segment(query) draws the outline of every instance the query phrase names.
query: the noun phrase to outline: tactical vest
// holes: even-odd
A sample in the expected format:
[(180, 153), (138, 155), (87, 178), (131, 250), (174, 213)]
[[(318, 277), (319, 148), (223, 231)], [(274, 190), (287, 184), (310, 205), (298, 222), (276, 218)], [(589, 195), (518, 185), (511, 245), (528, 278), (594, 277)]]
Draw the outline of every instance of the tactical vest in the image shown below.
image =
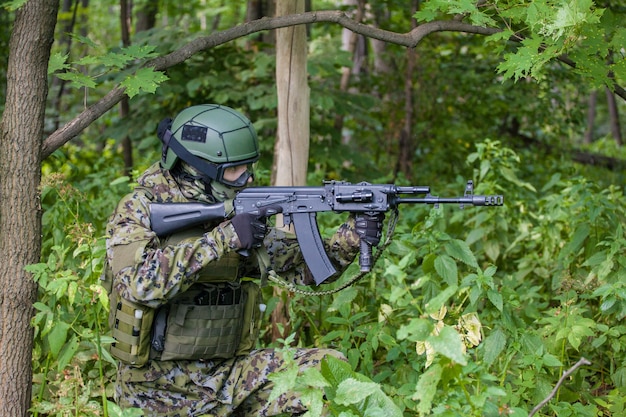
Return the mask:
[[(108, 277), (110, 300), (109, 324), (115, 341), (110, 348), (111, 355), (126, 364), (141, 367), (149, 360), (198, 360), (225, 359), (249, 353), (254, 347), (258, 338), (262, 313), (262, 300), (260, 287), (256, 283), (238, 278), (240, 255), (234, 252), (229, 252), (200, 272), (196, 283), (161, 307), (154, 309), (119, 297), (115, 290), (111, 290), (112, 276)], [(202, 230), (190, 229), (170, 236), (161, 242), (162, 247), (180, 242), (184, 239), (202, 236)]]

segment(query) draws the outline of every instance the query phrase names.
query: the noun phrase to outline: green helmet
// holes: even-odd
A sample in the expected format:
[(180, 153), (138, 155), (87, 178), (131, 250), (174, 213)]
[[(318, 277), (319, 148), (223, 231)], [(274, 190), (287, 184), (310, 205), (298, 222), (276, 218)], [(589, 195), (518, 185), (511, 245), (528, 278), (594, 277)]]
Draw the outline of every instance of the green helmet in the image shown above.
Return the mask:
[[(203, 104), (190, 107), (180, 112), (172, 122), (170, 126), (163, 126), (163, 123), (169, 124), (169, 119), (161, 123), (157, 134), (163, 143), (162, 166), (166, 169), (172, 169), (179, 160), (186, 162), (209, 179), (224, 183), (223, 176), (224, 169), (229, 167), (253, 163), (259, 159), (259, 151), (257, 135), (253, 126), (249, 119), (239, 112), (226, 106), (211, 104)], [(245, 185), (237, 181), (234, 186)], [(240, 180), (247, 181), (248, 177)]]

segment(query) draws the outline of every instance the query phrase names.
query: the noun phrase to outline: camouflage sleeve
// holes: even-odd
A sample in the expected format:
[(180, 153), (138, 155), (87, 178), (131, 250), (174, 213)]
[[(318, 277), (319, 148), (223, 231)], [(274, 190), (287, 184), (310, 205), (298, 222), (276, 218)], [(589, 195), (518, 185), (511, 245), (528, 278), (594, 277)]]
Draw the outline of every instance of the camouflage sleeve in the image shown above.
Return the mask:
[[(311, 285), (315, 283), (311, 273), (304, 260), (295, 235), (272, 227), (265, 240), (273, 269), (283, 278), (298, 285)], [(355, 230), (354, 217), (350, 216), (337, 230), (330, 238), (324, 239), (324, 246), (329, 258), (337, 270), (337, 274), (329, 279), (326, 283), (334, 282), (353, 261), (359, 250), (359, 238)]]
[(112, 269), (114, 289), (124, 298), (155, 308), (165, 303), (175, 295), (186, 290), (194, 283), (198, 271), (213, 261), (219, 259), (223, 254), (236, 248), (237, 237), (232, 226), (228, 221), (197, 238), (187, 238), (178, 243), (160, 247), (160, 240), (151, 229), (149, 215), (149, 199), (140, 191), (136, 191), (122, 198), (107, 225), (107, 260)]

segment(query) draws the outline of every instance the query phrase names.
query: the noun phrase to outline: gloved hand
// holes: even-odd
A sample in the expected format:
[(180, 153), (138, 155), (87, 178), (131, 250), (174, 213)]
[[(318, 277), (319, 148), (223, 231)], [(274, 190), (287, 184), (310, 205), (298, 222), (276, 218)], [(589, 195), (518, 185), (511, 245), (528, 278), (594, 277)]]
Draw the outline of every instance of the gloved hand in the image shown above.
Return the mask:
[(262, 246), (264, 238), (267, 232), (267, 217), (277, 213), (281, 207), (267, 207), (260, 210), (259, 214), (241, 213), (234, 216), (230, 221), (234, 228), (240, 243), (240, 249), (247, 249), (258, 248)]
[(371, 212), (367, 213), (357, 213), (355, 216), (355, 230), (361, 240), (367, 242), (369, 245), (374, 246), (378, 245), (381, 239), (382, 235), (383, 224), (385, 216), (385, 212)]

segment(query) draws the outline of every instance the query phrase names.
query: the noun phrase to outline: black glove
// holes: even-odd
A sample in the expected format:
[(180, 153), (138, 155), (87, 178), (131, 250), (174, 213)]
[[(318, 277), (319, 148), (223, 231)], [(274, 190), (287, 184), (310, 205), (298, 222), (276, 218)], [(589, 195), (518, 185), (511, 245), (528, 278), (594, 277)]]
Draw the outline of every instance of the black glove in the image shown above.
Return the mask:
[(267, 232), (267, 226), (266, 221), (268, 216), (275, 214), (280, 211), (280, 207), (267, 207), (260, 210), (258, 214), (244, 213), (237, 214), (230, 220), (239, 239), (240, 245), (240, 249), (247, 249), (258, 248), (262, 246), (264, 238)]
[(374, 246), (378, 245), (381, 239), (382, 235), (383, 224), (385, 216), (385, 212), (370, 212), (366, 213), (357, 213), (355, 219), (355, 230), (361, 240), (367, 242), (369, 245)]

